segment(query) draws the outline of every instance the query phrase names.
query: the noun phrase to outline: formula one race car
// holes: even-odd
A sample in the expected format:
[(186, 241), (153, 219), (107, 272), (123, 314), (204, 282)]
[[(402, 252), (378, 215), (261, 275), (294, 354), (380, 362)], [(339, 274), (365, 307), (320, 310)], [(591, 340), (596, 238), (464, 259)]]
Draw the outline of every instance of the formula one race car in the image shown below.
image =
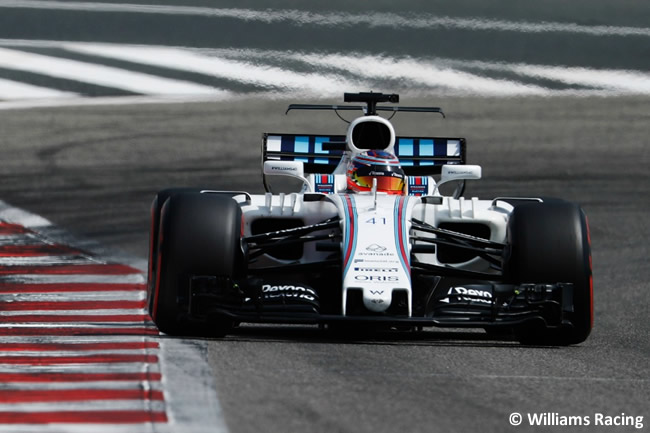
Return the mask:
[[(290, 105), (288, 110), (355, 110), (363, 115), (350, 122), (346, 135), (325, 135), (269, 133), (263, 135), (262, 160), (266, 195), (253, 195), (246, 192), (184, 188), (168, 189), (157, 193), (152, 205), (148, 289), (150, 314), (161, 331), (174, 335), (201, 334), (224, 335), (239, 323), (317, 324), (326, 327), (352, 326), (415, 330), (430, 326), (457, 328), (476, 327), (492, 331), (508, 330), (523, 343), (561, 345), (581, 343), (589, 336), (593, 321), (593, 297), (589, 230), (586, 216), (578, 205), (557, 199), (499, 197), (489, 200), (461, 197), (465, 180), (481, 178), (481, 167), (466, 164), (466, 141), (462, 138), (417, 137), (397, 136), (391, 123), (377, 112), (409, 112), (442, 113), (439, 108), (378, 105), (398, 102), (398, 95), (375, 93), (345, 94), (345, 101), (361, 105)], [(286, 176), (302, 182), (300, 192), (273, 194), (268, 182), (271, 176)], [(459, 184), (453, 193), (443, 196), (440, 186)]]

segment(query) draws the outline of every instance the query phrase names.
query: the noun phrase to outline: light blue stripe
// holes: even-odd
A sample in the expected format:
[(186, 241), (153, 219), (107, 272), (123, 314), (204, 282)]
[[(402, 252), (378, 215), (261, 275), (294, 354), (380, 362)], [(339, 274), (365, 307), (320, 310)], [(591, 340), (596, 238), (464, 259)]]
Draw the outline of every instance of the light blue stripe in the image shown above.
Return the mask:
[[(344, 209), (346, 216), (346, 231), (345, 242), (343, 250), (343, 255), (347, 250), (348, 246), (351, 241), (352, 243), (352, 248), (350, 254), (349, 260), (346, 264), (343, 274), (344, 280), (353, 261), (353, 258), (355, 254), (357, 241), (356, 236), (357, 213), (356, 208), (354, 197), (350, 195), (347, 196), (350, 198), (352, 209), (352, 215), (349, 214), (348, 209), (347, 202), (344, 196), (339, 196), (343, 203)], [(354, 232), (350, 233), (350, 229), (351, 217), (355, 223)]]
[[(405, 263), (401, 253), (400, 242), (400, 236), (404, 246), (405, 252), (408, 256), (408, 244), (406, 234), (406, 213), (407, 205), (409, 198), (405, 196), (404, 201), (403, 210), (402, 229), (400, 232), (399, 227), (399, 214), (400, 204), (401, 198), (397, 198), (395, 202), (394, 215), (394, 230), (396, 243), (396, 247), (402, 266), (410, 281), (411, 277), (407, 264)], [(408, 257), (405, 259), (409, 260)]]
[[(434, 154), (434, 141), (431, 139), (421, 139), (419, 148), (420, 152), (420, 156), (433, 156)], [(423, 164), (421, 165), (425, 165), (427, 164)]]
[(398, 148), (398, 152), (397, 152), (399, 156), (413, 156), (414, 154), (414, 150), (413, 139), (407, 139), (401, 138), (399, 139)]
[(309, 151), (309, 137), (307, 136), (297, 136), (296, 135), (294, 144), (295, 148), (294, 151), (298, 153), (308, 153)]
[(327, 154), (330, 152), (328, 151), (323, 150), (322, 146), (323, 142), (329, 142), (329, 139), (326, 137), (315, 137), (315, 153), (323, 154)]

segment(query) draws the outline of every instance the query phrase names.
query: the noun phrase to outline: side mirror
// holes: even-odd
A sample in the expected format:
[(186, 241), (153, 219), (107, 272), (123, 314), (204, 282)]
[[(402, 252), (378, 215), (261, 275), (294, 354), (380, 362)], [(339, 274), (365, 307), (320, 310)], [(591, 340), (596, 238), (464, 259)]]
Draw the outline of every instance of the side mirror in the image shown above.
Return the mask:
[(281, 175), (293, 177), (301, 180), (306, 187), (307, 192), (312, 192), (313, 189), (308, 180), (304, 176), (304, 164), (300, 161), (282, 161), (268, 160), (264, 162), (263, 169), (264, 175)]
[(466, 180), (476, 180), (481, 178), (482, 174), (481, 166), (475, 165), (443, 165), (442, 167), (440, 180), (436, 186), (436, 192), (440, 186), (451, 181)]

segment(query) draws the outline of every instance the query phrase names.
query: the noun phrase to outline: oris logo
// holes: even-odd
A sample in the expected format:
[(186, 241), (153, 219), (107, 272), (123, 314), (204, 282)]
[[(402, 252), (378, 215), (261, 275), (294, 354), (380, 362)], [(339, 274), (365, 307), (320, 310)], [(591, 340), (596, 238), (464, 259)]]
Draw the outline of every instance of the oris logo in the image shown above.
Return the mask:
[(357, 281), (368, 282), (398, 282), (400, 277), (396, 276), (372, 275), (371, 275), (356, 275), (354, 279)]

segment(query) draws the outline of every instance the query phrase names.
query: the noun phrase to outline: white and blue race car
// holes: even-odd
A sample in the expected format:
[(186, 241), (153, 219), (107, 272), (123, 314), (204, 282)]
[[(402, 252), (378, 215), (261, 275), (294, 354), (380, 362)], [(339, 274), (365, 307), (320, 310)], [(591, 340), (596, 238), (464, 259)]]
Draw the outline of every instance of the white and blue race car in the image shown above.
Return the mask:
[[(161, 331), (175, 335), (199, 334), (224, 335), (239, 323), (280, 323), (363, 326), (402, 329), (419, 329), (431, 326), (455, 328), (471, 327), (512, 332), (522, 343), (561, 345), (581, 343), (588, 337), (593, 325), (593, 291), (589, 230), (586, 216), (578, 205), (558, 199), (499, 197), (489, 200), (462, 197), (465, 180), (481, 178), (481, 167), (466, 164), (466, 141), (462, 138), (417, 137), (397, 136), (391, 123), (377, 112), (440, 112), (439, 108), (384, 105), (398, 103), (399, 95), (375, 93), (345, 94), (345, 101), (361, 105), (290, 105), (288, 109), (354, 111), (364, 114), (350, 122), (345, 135), (264, 133), (262, 152), (265, 194), (185, 188), (168, 189), (157, 193), (152, 206), (148, 290), (149, 313)], [(271, 193), (270, 180), (278, 175), (294, 179), (302, 185), (297, 192)], [(456, 183), (458, 187), (448, 195), (441, 194), (441, 185)]]

